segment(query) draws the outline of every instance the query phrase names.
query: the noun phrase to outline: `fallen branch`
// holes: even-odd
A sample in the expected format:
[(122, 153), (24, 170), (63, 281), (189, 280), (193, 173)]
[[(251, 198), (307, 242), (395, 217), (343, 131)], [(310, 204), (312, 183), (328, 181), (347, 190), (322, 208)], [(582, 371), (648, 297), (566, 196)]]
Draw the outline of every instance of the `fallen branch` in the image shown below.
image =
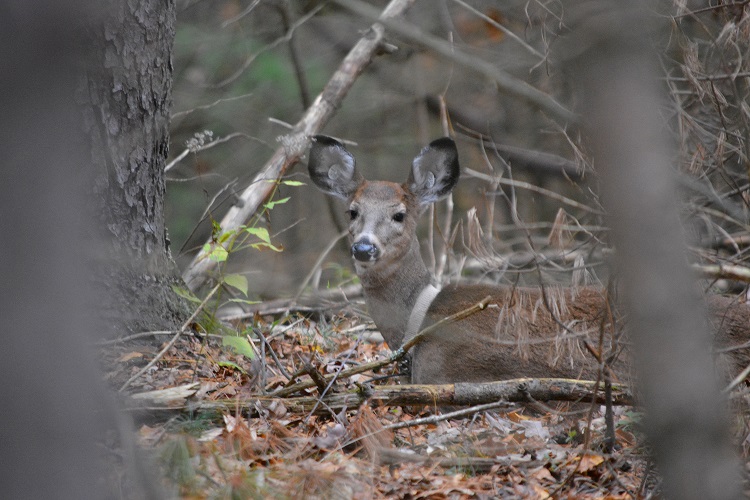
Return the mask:
[(725, 264), (705, 265), (694, 264), (692, 267), (696, 271), (704, 278), (717, 279), (726, 279), (750, 283), (750, 268), (742, 266)]
[[(372, 59), (382, 45), (385, 30), (382, 24), (375, 23), (351, 50), (313, 104), (305, 113), (289, 135), (280, 139), (282, 144), (255, 177), (250, 186), (243, 191), (237, 203), (231, 207), (220, 223), (223, 231), (234, 231), (251, 218), (263, 201), (267, 199), (275, 187), (275, 182), (293, 165), (302, 157), (309, 144), (310, 136), (318, 132), (334, 114), (355, 81)], [(218, 263), (207, 257), (207, 253), (201, 249), (186, 269), (183, 278), (188, 287), (194, 291), (202, 287), (208, 279), (210, 273), (217, 267)], [(380, 15), (383, 20), (399, 16), (412, 4), (414, 0), (392, 0)]]
[[(598, 385), (594, 382), (569, 379), (543, 379), (521, 378), (511, 380), (481, 383), (465, 383), (434, 385), (394, 385), (362, 388), (344, 393), (327, 395), (323, 399), (313, 396), (307, 396), (281, 399), (288, 412), (299, 414), (309, 413), (317, 406), (316, 413), (322, 414), (347, 408), (353, 409), (366, 402), (375, 406), (473, 406), (487, 404), (495, 404), (500, 401), (511, 403), (524, 403), (532, 400), (541, 401), (595, 402), (604, 405), (603, 383)], [(260, 407), (280, 399), (272, 396), (260, 396), (252, 399), (232, 399), (217, 401), (202, 401), (196, 404), (166, 404), (162, 401), (147, 402), (142, 399), (138, 404), (134, 404), (131, 410), (145, 410), (153, 412), (186, 409), (196, 412), (235, 412), (240, 411), (244, 414), (255, 415)], [(612, 383), (612, 400), (614, 405), (634, 405), (634, 398), (627, 385)]]

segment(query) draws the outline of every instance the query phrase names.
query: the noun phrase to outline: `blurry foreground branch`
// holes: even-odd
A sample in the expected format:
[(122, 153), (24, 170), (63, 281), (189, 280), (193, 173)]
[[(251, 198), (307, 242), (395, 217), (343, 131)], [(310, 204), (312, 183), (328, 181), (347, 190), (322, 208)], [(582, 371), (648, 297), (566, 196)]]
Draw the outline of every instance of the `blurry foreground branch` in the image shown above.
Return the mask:
[(651, 41), (659, 38), (653, 33), (661, 27), (648, 2), (621, 2), (613, 0), (580, 2), (571, 32), (576, 34), (567, 48), (577, 56), (575, 71), (582, 98), (583, 119), (602, 178), (602, 198), (612, 219), (612, 236), (615, 247), (638, 378), (638, 393), (646, 414), (643, 424), (664, 482), (664, 497), (678, 499), (698, 499), (741, 498), (739, 465), (730, 443), (725, 399), (721, 395), (711, 356), (711, 341), (704, 311), (693, 285), (693, 275), (687, 263), (685, 240), (681, 225), (673, 162), (676, 155), (659, 112), (666, 97), (659, 86), (656, 73), (658, 66)]

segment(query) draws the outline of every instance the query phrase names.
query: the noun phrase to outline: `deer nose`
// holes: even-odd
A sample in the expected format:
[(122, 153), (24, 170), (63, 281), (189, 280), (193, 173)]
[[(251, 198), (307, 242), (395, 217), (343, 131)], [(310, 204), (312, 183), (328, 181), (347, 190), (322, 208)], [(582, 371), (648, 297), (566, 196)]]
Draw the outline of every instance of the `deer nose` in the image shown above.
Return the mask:
[(352, 256), (356, 259), (363, 262), (376, 260), (379, 256), (379, 250), (369, 239), (364, 238), (352, 244), (351, 249)]

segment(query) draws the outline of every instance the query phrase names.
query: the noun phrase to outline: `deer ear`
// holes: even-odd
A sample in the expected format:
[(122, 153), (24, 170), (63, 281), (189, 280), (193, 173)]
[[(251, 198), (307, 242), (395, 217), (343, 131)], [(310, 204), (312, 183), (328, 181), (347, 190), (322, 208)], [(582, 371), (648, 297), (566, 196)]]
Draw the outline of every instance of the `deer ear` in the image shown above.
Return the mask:
[(322, 191), (341, 198), (348, 199), (356, 190), (363, 180), (363, 178), (356, 169), (354, 157), (345, 148), (341, 143), (329, 137), (321, 135), (315, 135), (309, 155), (308, 168), (311, 179)]
[(448, 194), (458, 182), (460, 172), (457, 149), (454, 140), (445, 137), (434, 141), (424, 148), (413, 161), (412, 168), (407, 183), (407, 188), (417, 196), (420, 206), (424, 207), (438, 200)]

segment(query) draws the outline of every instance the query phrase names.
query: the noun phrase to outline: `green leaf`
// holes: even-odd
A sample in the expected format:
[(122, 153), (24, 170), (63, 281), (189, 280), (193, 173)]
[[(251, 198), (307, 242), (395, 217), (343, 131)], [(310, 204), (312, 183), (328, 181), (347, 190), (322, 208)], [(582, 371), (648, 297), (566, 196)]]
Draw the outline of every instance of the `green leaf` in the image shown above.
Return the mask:
[(236, 370), (244, 374), (248, 373), (241, 367), (235, 363), (230, 361), (219, 361), (217, 364), (221, 367)]
[(234, 233), (234, 231), (227, 231), (229, 232), (222, 233), (217, 240), (219, 243), (223, 243), (227, 241)]
[(212, 220), (212, 237), (215, 238), (221, 233), (221, 228), (220, 223), (214, 220)]
[(306, 184), (300, 181), (288, 180), (282, 180), (281, 183), (288, 186), (299, 186), (306, 185)]
[(263, 241), (270, 244), (270, 237), (268, 232), (266, 228), (260, 227), (249, 227), (245, 229), (248, 233), (256, 236)]
[(217, 262), (222, 262), (226, 261), (228, 256), (228, 252), (223, 246), (216, 244), (208, 244), (208, 249), (204, 245), (204, 251), (208, 251), (208, 258)]
[(277, 205), (284, 204), (289, 201), (290, 197), (286, 197), (286, 198), (281, 199), (268, 202), (268, 203), (264, 204), (264, 207), (269, 210), (271, 210)]
[(173, 284), (171, 287), (175, 294), (183, 298), (192, 302), (200, 304), (202, 301), (188, 290), (177, 286)]
[(255, 357), (255, 353), (252, 347), (246, 337), (234, 336), (230, 336), (228, 335), (223, 337), (223, 341), (222, 342), (223, 346), (228, 347), (233, 350), (237, 353), (249, 359), (253, 359)]
[(226, 284), (238, 290), (247, 296), (248, 290), (248, 281), (246, 276), (239, 274), (232, 274), (224, 276), (223, 281)]

